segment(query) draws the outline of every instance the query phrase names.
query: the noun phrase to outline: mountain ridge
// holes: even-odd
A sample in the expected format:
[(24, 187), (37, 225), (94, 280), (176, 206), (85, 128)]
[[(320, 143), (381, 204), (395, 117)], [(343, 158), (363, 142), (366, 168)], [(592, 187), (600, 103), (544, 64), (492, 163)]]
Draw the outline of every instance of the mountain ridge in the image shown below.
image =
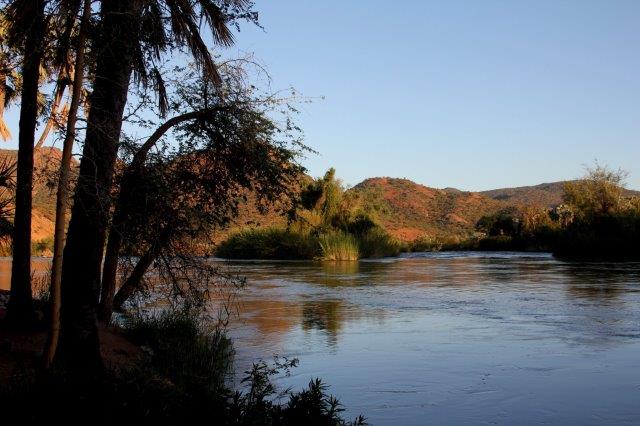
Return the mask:
[[(427, 186), (404, 178), (384, 177), (371, 177), (346, 190), (360, 196), (377, 221), (393, 236), (406, 242), (425, 236), (435, 238), (464, 237), (473, 233), (477, 222), (482, 216), (504, 211), (516, 212), (526, 207), (551, 208), (561, 203), (565, 181), (547, 182), (536, 185), (502, 188), (480, 191), (466, 191), (450, 187), (440, 189)], [(53, 148), (44, 148), (37, 151), (34, 159), (35, 169), (34, 184), (33, 241), (44, 240), (52, 238), (55, 215), (55, 177), (60, 158), (60, 150)], [(249, 200), (246, 206), (239, 208), (240, 214), (227, 229), (221, 232), (214, 240), (219, 241), (234, 230), (251, 227), (286, 226), (286, 220), (275, 208), (261, 215)], [(17, 150), (0, 150), (0, 160), (5, 158), (15, 161)], [(640, 191), (624, 190), (627, 196), (640, 196)], [(74, 159), (74, 170), (78, 163)]]

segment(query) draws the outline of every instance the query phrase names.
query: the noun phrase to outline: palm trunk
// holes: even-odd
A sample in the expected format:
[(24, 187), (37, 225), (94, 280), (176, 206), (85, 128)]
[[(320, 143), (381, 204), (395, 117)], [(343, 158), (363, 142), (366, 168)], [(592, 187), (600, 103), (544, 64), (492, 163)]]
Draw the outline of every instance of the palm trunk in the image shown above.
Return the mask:
[(110, 324), (113, 308), (113, 303), (116, 287), (117, 271), (120, 251), (123, 239), (122, 235), (124, 231), (122, 227), (124, 221), (121, 218), (123, 209), (119, 203), (116, 207), (112, 224), (109, 230), (109, 234), (103, 269), (100, 302), (98, 312), (98, 319), (105, 324)]
[(13, 324), (20, 325), (26, 325), (33, 320), (33, 309), (31, 279), (31, 227), (34, 141), (38, 109), (39, 70), (43, 54), (42, 47), (45, 29), (44, 16), (44, 0), (33, 0), (33, 6), (34, 14), (31, 27), (27, 32), (24, 49), (24, 61), (22, 70), (23, 80), (19, 126), (19, 146), (17, 168), (15, 211), (13, 242), (13, 253), (10, 300), (8, 307), (8, 317)]
[(91, 12), (91, 0), (85, 0), (76, 48), (75, 67), (71, 103), (67, 123), (67, 130), (64, 142), (57, 189), (53, 260), (52, 265), (50, 293), (51, 297), (51, 325), (45, 352), (45, 366), (49, 367), (53, 361), (57, 348), (60, 330), (61, 284), (62, 262), (62, 253), (64, 245), (67, 202), (69, 194), (70, 166), (73, 146), (75, 139), (78, 108), (81, 99), (84, 76), (84, 67), (85, 45)]
[(101, 371), (102, 363), (100, 354), (97, 321), (97, 311), (100, 280), (100, 271), (109, 212), (109, 200), (119, 140), (130, 79), (142, 1), (111, 0), (102, 2), (101, 38), (98, 42), (96, 71), (85, 140), (65, 249), (62, 271), (62, 302), (61, 317), (62, 329), (59, 349), (57, 353), (65, 364), (79, 372), (97, 373)]

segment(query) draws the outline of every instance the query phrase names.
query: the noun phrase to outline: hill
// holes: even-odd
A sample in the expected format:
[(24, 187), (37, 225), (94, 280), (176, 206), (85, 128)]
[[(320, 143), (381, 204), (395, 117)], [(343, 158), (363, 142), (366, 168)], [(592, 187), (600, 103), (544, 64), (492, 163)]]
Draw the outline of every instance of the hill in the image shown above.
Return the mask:
[(483, 195), (489, 198), (514, 204), (518, 204), (543, 207), (553, 207), (562, 203), (562, 199), (564, 182), (554, 182), (550, 183), (545, 183), (533, 186), (528, 186), (509, 188), (503, 188), (479, 192)]
[[(554, 207), (562, 203), (562, 199), (565, 181), (546, 183), (533, 186), (528, 186), (509, 188), (503, 188), (485, 191), (481, 191), (480, 194), (496, 200), (503, 201), (517, 205), (524, 205), (540, 207)], [(624, 192), (625, 196), (640, 196), (640, 191), (625, 189)]]
[[(39, 241), (46, 240), (52, 238), (55, 219), (55, 201), (57, 174), (62, 154), (59, 149), (50, 147), (44, 147), (35, 151), (34, 156), (34, 176), (33, 199), (32, 226), (32, 240)], [(4, 161), (15, 162), (17, 158), (17, 150), (6, 150), (2, 149), (0, 152), (0, 162)], [(78, 163), (75, 159), (72, 159), (73, 169), (77, 167)]]
[(422, 235), (437, 237), (457, 235), (462, 236), (473, 232), (477, 222), (483, 215), (492, 214), (511, 205), (501, 200), (496, 200), (476, 192), (466, 192), (451, 188), (443, 189), (430, 188), (405, 179), (381, 177), (367, 179), (349, 190), (355, 191), (361, 194), (369, 203), (373, 203), (379, 206), (376, 214), (383, 227), (396, 237), (406, 241), (410, 241)]
[[(540, 185), (498, 189), (478, 192), (461, 191), (455, 188), (434, 189), (406, 179), (385, 177), (368, 178), (347, 191), (358, 195), (367, 210), (371, 212), (385, 229), (394, 236), (405, 241), (411, 241), (420, 236), (427, 235), (433, 237), (467, 236), (474, 232), (476, 223), (482, 216), (492, 214), (505, 209), (516, 210), (526, 206), (544, 208), (556, 206), (562, 202), (563, 182), (544, 183)], [(36, 151), (35, 158), (33, 229), (33, 241), (46, 240), (52, 238), (55, 215), (55, 184), (61, 153), (57, 148), (44, 148)], [(284, 206), (276, 206), (265, 213), (257, 210), (253, 196), (248, 194), (248, 200), (239, 208), (239, 216), (230, 224), (229, 229), (216, 231), (213, 241), (220, 241), (234, 230), (251, 227), (286, 226), (286, 220), (282, 213)], [(0, 162), (4, 159), (15, 160), (17, 152), (13, 150), (0, 150)], [(640, 196), (640, 191), (626, 190), (628, 196)], [(74, 170), (79, 164), (74, 160)]]

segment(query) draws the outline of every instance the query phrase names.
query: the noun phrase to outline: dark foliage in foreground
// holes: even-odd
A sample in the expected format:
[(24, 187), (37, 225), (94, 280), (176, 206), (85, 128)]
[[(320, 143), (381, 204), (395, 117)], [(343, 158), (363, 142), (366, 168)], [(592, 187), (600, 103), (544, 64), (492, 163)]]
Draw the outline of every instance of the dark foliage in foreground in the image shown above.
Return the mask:
[(610, 214), (597, 216), (587, 219), (579, 219), (575, 221), (562, 233), (554, 250), (554, 255), (562, 258), (591, 259), (608, 259), (631, 260), (640, 259), (640, 214), (636, 212), (624, 212), (626, 213)]
[(123, 331), (132, 341), (143, 345), (145, 357), (133, 366), (122, 369), (110, 369), (99, 382), (71, 380), (63, 371), (52, 370), (46, 375), (27, 370), (19, 372), (0, 391), (0, 398), (3, 402), (3, 419), (10, 424), (15, 421), (23, 424), (93, 418), (99, 415), (99, 423), (152, 424), (192, 424), (206, 422), (224, 425), (365, 425), (363, 416), (350, 423), (340, 417), (343, 409), (337, 399), (327, 394), (328, 387), (319, 379), (312, 380), (306, 389), (298, 392), (287, 390), (279, 392), (272, 381), (273, 377), (297, 366), (297, 360), (276, 361), (273, 366), (260, 362), (247, 371), (242, 381), (242, 390), (231, 390), (229, 386), (233, 354), (231, 343), (222, 332), (205, 333), (195, 314), (187, 311), (148, 317), (130, 317), (126, 319)]

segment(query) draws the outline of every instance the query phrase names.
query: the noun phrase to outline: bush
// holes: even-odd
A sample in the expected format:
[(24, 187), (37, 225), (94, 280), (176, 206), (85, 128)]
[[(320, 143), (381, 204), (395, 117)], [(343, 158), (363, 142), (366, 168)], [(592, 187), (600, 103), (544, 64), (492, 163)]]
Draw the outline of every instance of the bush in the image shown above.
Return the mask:
[(364, 258), (375, 258), (397, 256), (401, 251), (401, 244), (390, 236), (388, 233), (381, 228), (377, 227), (373, 227), (358, 236), (358, 243), (360, 256)]
[(50, 256), (53, 254), (53, 250), (54, 242), (53, 237), (49, 237), (44, 239), (38, 240), (32, 242), (32, 254), (35, 256)]
[(640, 214), (631, 211), (624, 213), (610, 214), (575, 220), (559, 237), (554, 251), (554, 255), (567, 258), (584, 258), (620, 260), (630, 260), (640, 259)]
[[(327, 393), (327, 386), (317, 379), (311, 381), (308, 388), (299, 392), (287, 391), (279, 393), (271, 377), (297, 364), (297, 360), (278, 362), (272, 367), (263, 362), (256, 363), (242, 378), (243, 389), (234, 391), (229, 388), (228, 376), (232, 359), (231, 342), (220, 332), (204, 332), (197, 317), (191, 310), (179, 312), (169, 312), (154, 316), (132, 316), (125, 319), (123, 331), (133, 340), (146, 346), (147, 356), (138, 363), (124, 369), (107, 371), (106, 375), (98, 380), (73, 379), (61, 369), (47, 372), (19, 371), (9, 383), (3, 383), (0, 389), (0, 399), (3, 403), (3, 420), (9, 424), (47, 423), (73, 420), (92, 421), (96, 423), (151, 424), (182, 424), (211, 423), (223, 425), (328, 425), (365, 425), (362, 415), (350, 424), (341, 417), (343, 409), (338, 401)], [(286, 398), (283, 404), (279, 402), (281, 395)]]
[(268, 260), (285, 259), (356, 260), (362, 257), (371, 258), (394, 256), (398, 255), (402, 248), (400, 243), (394, 239), (381, 228), (374, 226), (363, 226), (364, 232), (356, 234), (352, 234), (340, 231), (328, 231), (317, 236), (309, 232), (288, 230), (275, 228), (255, 229), (241, 231), (232, 235), (218, 246), (215, 254), (221, 258), (232, 259), (264, 259)]
[(222, 332), (203, 333), (197, 316), (188, 310), (184, 310), (145, 317), (139, 315), (124, 317), (124, 334), (133, 342), (151, 350), (150, 364), (157, 373), (167, 378), (175, 385), (183, 388), (184, 392), (216, 395), (220, 393), (232, 371), (233, 349), (230, 341)]
[(241, 231), (232, 235), (218, 246), (215, 254), (219, 257), (229, 259), (312, 259), (320, 255), (318, 240), (311, 233), (297, 232), (275, 228), (267, 228), (263, 229), (253, 229)]
[(424, 235), (415, 239), (410, 245), (409, 250), (413, 252), (436, 252), (442, 250), (442, 243), (436, 239), (426, 235)]

